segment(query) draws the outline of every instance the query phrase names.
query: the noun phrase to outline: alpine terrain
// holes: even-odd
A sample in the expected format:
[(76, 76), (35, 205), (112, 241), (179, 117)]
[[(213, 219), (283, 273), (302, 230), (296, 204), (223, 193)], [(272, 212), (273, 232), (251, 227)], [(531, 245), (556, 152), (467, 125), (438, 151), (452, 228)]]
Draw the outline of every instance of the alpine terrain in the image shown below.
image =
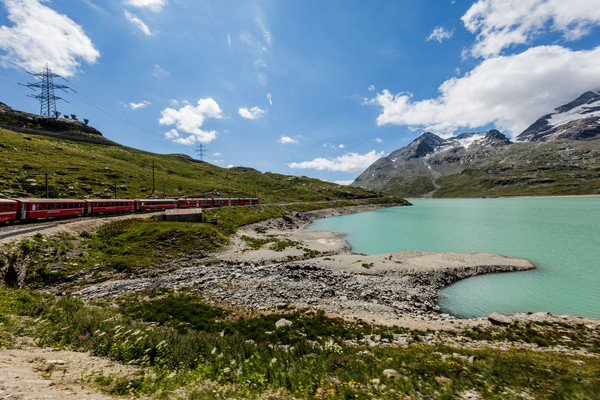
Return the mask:
[(430, 132), (424, 133), (407, 146), (395, 151), (373, 163), (351, 185), (401, 196), (442, 197), (488, 197), (515, 195), (539, 195), (594, 194), (600, 193), (600, 92), (590, 90), (571, 102), (556, 109), (554, 113), (543, 116), (516, 137), (514, 142), (495, 129), (487, 132), (465, 133), (445, 139)]

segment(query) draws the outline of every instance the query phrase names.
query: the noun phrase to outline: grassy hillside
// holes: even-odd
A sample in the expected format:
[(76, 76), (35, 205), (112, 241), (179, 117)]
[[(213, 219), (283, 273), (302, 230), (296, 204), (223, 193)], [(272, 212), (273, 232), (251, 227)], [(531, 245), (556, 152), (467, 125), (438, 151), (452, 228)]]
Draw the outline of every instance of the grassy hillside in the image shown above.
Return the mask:
[[(0, 198), (27, 197), (45, 197), (45, 172), (49, 174), (50, 196), (56, 198), (114, 198), (114, 186), (117, 185), (117, 195), (121, 198), (130, 198), (156, 196), (162, 197), (165, 191), (167, 197), (258, 197), (264, 202), (309, 201), (336, 199), (346, 199), (372, 197), (374, 193), (358, 188), (348, 187), (305, 177), (288, 176), (274, 173), (262, 173), (254, 169), (239, 167), (227, 169), (193, 159), (185, 155), (161, 155), (122, 146), (108, 146), (19, 133), (0, 129)], [(153, 163), (154, 167), (154, 191), (153, 186)]]

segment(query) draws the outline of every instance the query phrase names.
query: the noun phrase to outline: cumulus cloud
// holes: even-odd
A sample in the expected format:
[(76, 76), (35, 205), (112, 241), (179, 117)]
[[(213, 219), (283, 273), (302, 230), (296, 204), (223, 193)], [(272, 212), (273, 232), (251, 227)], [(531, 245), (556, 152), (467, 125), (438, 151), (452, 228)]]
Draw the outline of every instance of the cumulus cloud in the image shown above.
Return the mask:
[(135, 25), (144, 35), (149, 36), (153, 35), (148, 26), (139, 18), (136, 15), (132, 14), (126, 10), (125, 9), (124, 13), (128, 21)]
[(513, 45), (526, 44), (539, 35), (549, 29), (554, 32), (561, 33), (566, 40), (574, 40), (580, 38), (590, 32), (591, 28), (600, 22), (600, 8), (597, 1), (586, 0), (479, 0), (463, 15), (462, 20), (466, 28), (472, 33), (477, 34), (477, 42), (471, 51), (473, 55), (484, 57), (496, 56), (504, 49)]
[(375, 141), (377, 143), (381, 143), (384, 141), (380, 138), (376, 138)]
[(197, 142), (204, 143), (209, 143), (215, 139), (217, 132), (213, 130), (209, 131), (201, 129), (208, 118), (222, 119), (222, 111), (217, 103), (211, 98), (199, 99), (195, 107), (189, 104), (177, 109), (171, 108), (167, 108), (162, 111), (159, 121), (160, 125), (175, 125), (176, 127), (165, 133), (165, 138), (174, 142), (187, 145), (192, 145)]
[(239, 115), (246, 119), (255, 120), (260, 118), (266, 111), (261, 109), (257, 106), (255, 106), (250, 109), (244, 108), (239, 108), (238, 111)]
[(320, 170), (337, 171), (353, 173), (358, 173), (363, 171), (378, 159), (382, 157), (384, 153), (382, 152), (378, 153), (374, 150), (373, 150), (363, 155), (351, 152), (333, 159), (317, 158), (311, 161), (297, 162), (289, 163), (288, 166), (295, 169), (313, 169)]
[(333, 182), (339, 185), (347, 186), (351, 184), (354, 181), (352, 180), (341, 180), (339, 181), (335, 181)]
[(89, 63), (95, 63), (100, 55), (81, 27), (65, 15), (60, 14), (42, 3), (46, 0), (3, 0), (8, 13), (8, 18), (14, 25), (10, 27), (6, 26), (0, 26), (0, 49), (4, 50), (5, 54), (0, 55), (0, 62), (5, 66), (11, 66), (33, 72), (40, 72), (47, 63), (53, 72), (66, 77), (74, 75), (80, 65), (79, 59)]
[(130, 102), (127, 106), (133, 110), (144, 108), (151, 104), (149, 101), (145, 100), (143, 101), (138, 103)]
[(279, 143), (286, 144), (298, 144), (298, 142), (297, 140), (287, 136), (282, 136), (278, 141)]
[(431, 41), (434, 40), (442, 44), (443, 40), (448, 39), (452, 37), (454, 32), (450, 31), (445, 28), (440, 26), (441, 27), (436, 27), (427, 38), (427, 41)]
[(142, 8), (147, 8), (153, 11), (157, 12), (161, 10), (162, 8), (167, 2), (166, 0), (126, 0), (126, 4), (137, 7)]
[(377, 120), (378, 125), (404, 125), (423, 128), (444, 133), (450, 133), (460, 128), (474, 128), (483, 126), (489, 123), (495, 123), (498, 129), (507, 131), (515, 136), (542, 115), (571, 100), (586, 91), (600, 86), (600, 47), (586, 51), (574, 51), (558, 46), (541, 46), (529, 49), (519, 54), (508, 56), (501, 56), (485, 60), (477, 67), (463, 77), (449, 79), (440, 86), (440, 97), (413, 102), (411, 93), (392, 94), (387, 90), (380, 92), (370, 103), (380, 105), (382, 111)]

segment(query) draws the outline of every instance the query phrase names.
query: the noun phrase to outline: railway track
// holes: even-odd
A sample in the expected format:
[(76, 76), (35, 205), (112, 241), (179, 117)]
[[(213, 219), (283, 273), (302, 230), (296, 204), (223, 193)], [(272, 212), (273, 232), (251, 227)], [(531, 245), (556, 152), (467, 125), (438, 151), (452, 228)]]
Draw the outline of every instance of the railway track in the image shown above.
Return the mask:
[(47, 224), (41, 224), (43, 225), (25, 227), (19, 226), (14, 226), (15, 229), (11, 230), (7, 230), (6, 227), (0, 229), (0, 239), (4, 239), (10, 237), (26, 233), (34, 232), (39, 231), (57, 226), (57, 223), (49, 223)]

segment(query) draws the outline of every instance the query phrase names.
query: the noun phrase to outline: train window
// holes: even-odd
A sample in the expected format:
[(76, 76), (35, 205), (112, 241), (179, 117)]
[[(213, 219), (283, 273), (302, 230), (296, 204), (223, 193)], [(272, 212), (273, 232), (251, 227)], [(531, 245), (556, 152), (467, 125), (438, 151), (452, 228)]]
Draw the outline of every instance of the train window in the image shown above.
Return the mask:
[(7, 204), (3, 204), (2, 207), (2, 211), (6, 211), (8, 210), (8, 206)]

